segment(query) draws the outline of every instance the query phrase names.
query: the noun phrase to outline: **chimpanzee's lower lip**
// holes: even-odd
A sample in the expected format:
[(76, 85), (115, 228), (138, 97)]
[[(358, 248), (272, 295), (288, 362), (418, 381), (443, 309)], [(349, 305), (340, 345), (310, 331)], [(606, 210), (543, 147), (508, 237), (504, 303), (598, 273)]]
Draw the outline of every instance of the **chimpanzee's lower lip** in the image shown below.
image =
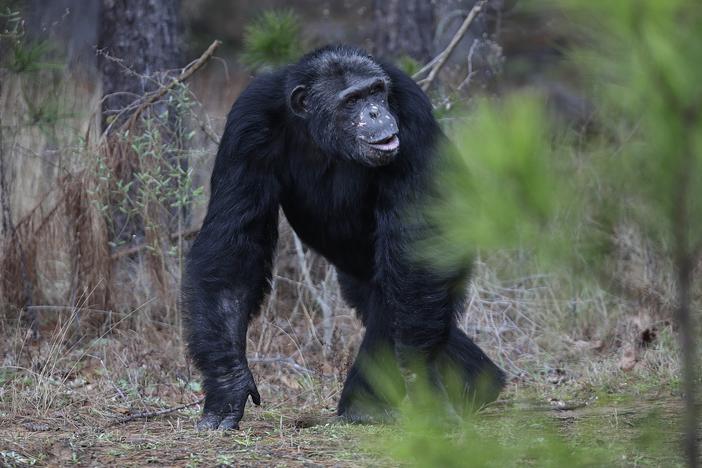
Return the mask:
[(399, 148), (399, 137), (395, 134), (385, 139), (374, 143), (369, 143), (369, 146), (380, 151), (387, 152), (393, 152)]

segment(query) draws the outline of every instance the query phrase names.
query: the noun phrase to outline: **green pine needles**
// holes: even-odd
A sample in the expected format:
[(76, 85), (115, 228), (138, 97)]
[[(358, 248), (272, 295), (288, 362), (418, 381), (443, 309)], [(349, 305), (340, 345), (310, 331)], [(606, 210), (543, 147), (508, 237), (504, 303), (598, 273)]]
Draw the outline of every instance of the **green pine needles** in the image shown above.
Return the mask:
[(301, 56), (304, 49), (303, 45), (301, 24), (299, 16), (291, 10), (270, 10), (264, 12), (250, 25), (245, 29), (244, 51), (241, 57), (243, 63), (252, 70), (257, 72), (287, 64), (295, 61)]

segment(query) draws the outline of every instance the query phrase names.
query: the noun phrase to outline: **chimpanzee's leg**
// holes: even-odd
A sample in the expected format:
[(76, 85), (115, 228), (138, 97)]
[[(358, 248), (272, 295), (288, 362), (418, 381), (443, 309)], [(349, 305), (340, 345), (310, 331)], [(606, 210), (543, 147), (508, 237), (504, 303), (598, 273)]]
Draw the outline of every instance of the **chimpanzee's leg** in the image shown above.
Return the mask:
[[(461, 368), (471, 388), (475, 386), (474, 375), (482, 368), (491, 370), (494, 366), (479, 348), (456, 329), (456, 318), (464, 307), (462, 286), (468, 275), (467, 269), (439, 269), (417, 259), (416, 251), (419, 240), (432, 231), (430, 222), (425, 219), (426, 212), (421, 209), (421, 194), (417, 194), (417, 184), (405, 183), (384, 184), (376, 216), (376, 270), (374, 278), (381, 292), (384, 316), (389, 315), (393, 317), (392, 331), (395, 353), (409, 399), (415, 406), (441, 419), (456, 420), (465, 404), (456, 405), (449, 396), (450, 382), (446, 382), (446, 363), (453, 361)], [(499, 370), (492, 373), (499, 376)]]
[(392, 419), (395, 406), (404, 396), (404, 382), (395, 358), (392, 330), (392, 317), (388, 314), (384, 314), (379, 301), (380, 296), (370, 285), (339, 272), (339, 280), (343, 295), (347, 302), (357, 310), (366, 328), (365, 334), (356, 359), (347, 376), (338, 406), (338, 415), (351, 422), (365, 423), (382, 422)]

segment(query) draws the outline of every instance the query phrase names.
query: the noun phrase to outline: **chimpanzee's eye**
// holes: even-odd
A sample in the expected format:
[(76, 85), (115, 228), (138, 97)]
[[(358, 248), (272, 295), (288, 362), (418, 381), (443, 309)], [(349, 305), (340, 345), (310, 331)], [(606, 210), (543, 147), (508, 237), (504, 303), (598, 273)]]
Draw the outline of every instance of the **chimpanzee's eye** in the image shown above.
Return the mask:
[(385, 86), (382, 84), (375, 84), (371, 89), (371, 94), (379, 94), (384, 93), (385, 89)]

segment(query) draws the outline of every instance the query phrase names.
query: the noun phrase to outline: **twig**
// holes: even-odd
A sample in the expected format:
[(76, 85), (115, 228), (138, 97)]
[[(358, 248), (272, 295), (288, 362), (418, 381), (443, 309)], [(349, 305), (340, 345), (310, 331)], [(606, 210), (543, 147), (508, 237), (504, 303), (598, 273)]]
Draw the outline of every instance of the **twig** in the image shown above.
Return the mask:
[(151, 105), (156, 102), (178, 84), (182, 83), (188, 79), (210, 59), (221, 43), (219, 40), (215, 40), (202, 55), (183, 70), (180, 75), (167, 84), (155, 91), (147, 95), (145, 100), (136, 110), (125, 124), (120, 129), (124, 131), (132, 127), (144, 110)]
[(417, 80), (423, 75), (427, 72), (437, 63), (440, 58), (441, 55), (438, 55), (435, 57), (418, 71), (416, 73), (412, 75), (412, 79)]
[[(448, 46), (436, 57), (429, 63), (433, 63), (429, 71), (429, 75), (424, 79), (417, 81), (421, 86), (422, 90), (426, 92), (430, 87), (436, 77), (462, 38), (466, 33), (474, 20), (487, 4), (488, 0), (480, 0), (475, 4), (458, 30), (451, 40)], [(428, 66), (425, 67), (412, 77), (416, 79), (426, 70)]]
[[(196, 401), (175, 407), (162, 409), (154, 411), (136, 413), (120, 419), (113, 421), (105, 426), (105, 429), (130, 422), (141, 419), (146, 419), (160, 416), (172, 413), (191, 407), (195, 406), (204, 402), (204, 398), (201, 398)], [(285, 357), (278, 356), (274, 357), (249, 358), (248, 363), (255, 363), (270, 364), (277, 363), (287, 365), (297, 372), (305, 374), (313, 374), (313, 371), (298, 364), (290, 357)]]
[(468, 60), (468, 73), (466, 77), (459, 85), (457, 89), (460, 91), (466, 86), (469, 85), (475, 72), (473, 70), (473, 58), (475, 51), (477, 44), (478, 46), (478, 41), (476, 38), (471, 46), (469, 51)]
[(146, 419), (176, 412), (202, 403), (204, 401), (204, 397), (194, 402), (171, 408), (167, 408), (155, 411), (147, 412), (142, 412), (131, 415), (117, 420), (110, 423), (104, 427), (107, 428), (123, 424), (140, 419)]
[[(138, 253), (149, 245), (148, 243), (143, 243), (130, 247), (128, 247), (118, 250), (111, 255), (111, 259), (114, 260), (118, 259), (122, 257), (132, 255)], [(182, 238), (187, 239), (194, 237), (199, 233), (200, 227), (192, 227), (170, 234), (169, 238), (172, 242)]]
[(313, 371), (296, 363), (291, 357), (262, 357), (260, 358), (249, 358), (247, 359), (249, 363), (274, 364), (274, 363), (287, 365), (297, 372), (305, 374), (313, 374)]
[(200, 125), (201, 129), (210, 140), (212, 142), (216, 145), (219, 145), (220, 141), (219, 137), (215, 134), (207, 124), (207, 123), (200, 121)]

